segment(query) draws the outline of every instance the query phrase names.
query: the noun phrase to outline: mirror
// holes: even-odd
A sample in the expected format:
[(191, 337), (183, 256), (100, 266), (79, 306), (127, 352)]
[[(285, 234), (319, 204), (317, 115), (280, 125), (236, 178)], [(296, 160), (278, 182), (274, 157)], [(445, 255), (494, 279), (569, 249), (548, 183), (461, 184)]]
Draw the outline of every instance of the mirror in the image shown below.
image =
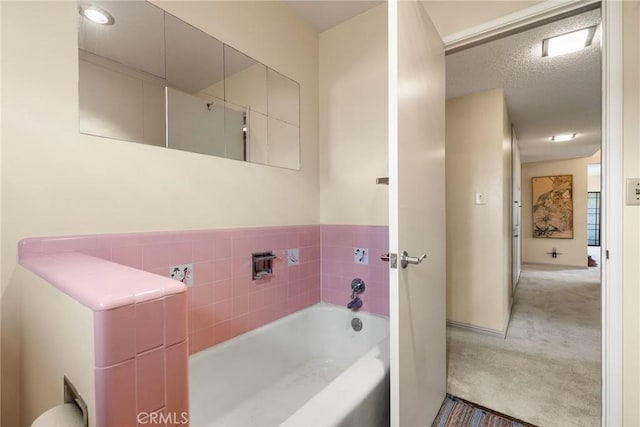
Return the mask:
[[(79, 4), (79, 105), (81, 133), (292, 169), (300, 169), (299, 106), (299, 84), (228, 45), (145, 1), (92, 1)], [(93, 22), (82, 14), (88, 7), (113, 16), (106, 26)]]
[(267, 67), (244, 54), (229, 46), (225, 45), (224, 49), (225, 67), (225, 72), (224, 89), (226, 101), (233, 103), (237, 105), (242, 105), (253, 111), (266, 115), (267, 113)]
[(106, 10), (119, 17), (118, 22), (111, 25), (99, 25), (79, 16), (79, 88), (80, 132), (112, 138), (161, 146), (165, 146), (165, 107), (164, 96), (165, 78), (164, 11), (144, 2), (116, 2), (102, 1), (93, 3), (97, 7)]
[(295, 169), (300, 162), (299, 139), (299, 88), (298, 83), (271, 69), (268, 69), (267, 78), (268, 104), (268, 163), (275, 166)]

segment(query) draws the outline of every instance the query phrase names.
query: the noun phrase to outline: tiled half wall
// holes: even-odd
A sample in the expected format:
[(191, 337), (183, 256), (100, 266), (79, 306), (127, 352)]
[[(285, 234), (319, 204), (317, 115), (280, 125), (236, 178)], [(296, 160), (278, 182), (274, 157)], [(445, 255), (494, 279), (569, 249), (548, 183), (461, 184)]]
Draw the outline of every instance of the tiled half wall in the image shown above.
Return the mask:
[[(95, 345), (96, 425), (120, 427), (135, 425), (138, 419), (143, 425), (148, 413), (165, 413), (165, 420), (175, 421), (189, 410), (188, 393), (188, 373), (186, 327), (184, 320), (186, 307), (185, 292), (145, 302), (132, 304), (105, 311), (96, 311), (94, 315)], [(181, 424), (169, 422), (171, 426)]]
[[(362, 310), (388, 316), (389, 271), (385, 262), (380, 261), (380, 255), (388, 252), (388, 226), (310, 225), (175, 232), (139, 233), (127, 234), (23, 239), (20, 244), (20, 257), (65, 252), (78, 252), (164, 276), (169, 276), (171, 266), (193, 263), (193, 284), (187, 291), (189, 353), (197, 352), (321, 301), (344, 306), (349, 302), (351, 279), (361, 277), (366, 283)], [(276, 256), (273, 276), (259, 280), (251, 280), (251, 253), (271, 250)], [(368, 264), (354, 263), (354, 251), (358, 248), (368, 249)], [(288, 249), (299, 248), (299, 264), (288, 266)]]

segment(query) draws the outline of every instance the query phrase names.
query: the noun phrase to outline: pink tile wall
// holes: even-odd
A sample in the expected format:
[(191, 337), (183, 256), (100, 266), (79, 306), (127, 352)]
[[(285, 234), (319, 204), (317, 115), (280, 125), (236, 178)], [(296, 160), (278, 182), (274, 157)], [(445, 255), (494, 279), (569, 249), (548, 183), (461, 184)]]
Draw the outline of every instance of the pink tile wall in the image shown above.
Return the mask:
[[(23, 239), (19, 247), (21, 257), (62, 252), (78, 252), (168, 277), (170, 265), (193, 263), (194, 286), (187, 289), (188, 307), (187, 313), (189, 352), (194, 353), (280, 318), (320, 301), (320, 226), (312, 225), (177, 232), (137, 233), (130, 234)], [(251, 253), (271, 250), (277, 255), (272, 277), (254, 281), (251, 276)], [(300, 265), (287, 266), (287, 252), (288, 248), (299, 248)]]
[[(20, 241), (20, 258), (66, 252), (78, 252), (167, 277), (171, 265), (193, 263), (194, 286), (183, 292), (102, 311), (94, 311), (95, 341), (96, 415), (98, 426), (125, 426), (148, 425), (148, 418), (138, 425), (136, 420), (140, 413), (162, 414), (179, 425), (188, 409), (188, 354), (199, 351), (321, 301), (344, 306), (349, 301), (351, 279), (360, 276), (366, 283), (362, 310), (388, 316), (389, 306), (389, 273), (387, 264), (379, 260), (380, 255), (388, 252), (388, 227), (317, 225), (182, 232), (151, 233), (28, 239)], [(254, 282), (251, 276), (251, 253), (271, 250), (275, 253), (274, 275)], [(355, 247), (369, 248), (369, 265), (354, 264), (353, 253)], [(300, 264), (287, 266), (288, 248), (299, 248)]]
[[(182, 292), (146, 302), (138, 303), (94, 313), (96, 402), (96, 424), (100, 427), (121, 427), (147, 425), (151, 413), (163, 413), (165, 419), (182, 421), (183, 414), (188, 419), (188, 389), (187, 294)], [(162, 422), (153, 425), (174, 425)]]
[[(388, 263), (380, 260), (380, 256), (389, 252), (389, 234), (387, 226), (322, 225), (320, 229), (321, 239), (321, 257), (322, 261), (321, 276), (322, 300), (329, 303), (345, 306), (350, 301), (351, 291), (350, 282), (356, 277), (363, 279), (366, 285), (366, 290), (360, 296), (363, 301), (363, 306), (361, 310), (388, 316), (389, 312), (389, 274)], [(369, 265), (362, 265), (354, 263), (354, 248), (369, 248)]]
[[(189, 340), (191, 353), (197, 352), (314, 304), (320, 301), (320, 239), (319, 226), (281, 227), (224, 231), (217, 232), (205, 240), (193, 240), (194, 286), (188, 289), (189, 299)], [(276, 256), (271, 277), (252, 281), (251, 253), (273, 251)], [(287, 250), (291, 248), (299, 248), (300, 265), (287, 266)]]

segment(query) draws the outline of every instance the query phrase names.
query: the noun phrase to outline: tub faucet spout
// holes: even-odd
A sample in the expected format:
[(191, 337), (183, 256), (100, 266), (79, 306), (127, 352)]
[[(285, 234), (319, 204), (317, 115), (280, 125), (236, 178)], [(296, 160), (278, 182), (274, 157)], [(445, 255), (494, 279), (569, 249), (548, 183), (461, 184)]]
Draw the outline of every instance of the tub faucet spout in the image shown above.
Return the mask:
[(356, 297), (350, 301), (347, 305), (347, 308), (350, 309), (357, 309), (361, 307), (362, 307), (363, 301), (358, 297)]

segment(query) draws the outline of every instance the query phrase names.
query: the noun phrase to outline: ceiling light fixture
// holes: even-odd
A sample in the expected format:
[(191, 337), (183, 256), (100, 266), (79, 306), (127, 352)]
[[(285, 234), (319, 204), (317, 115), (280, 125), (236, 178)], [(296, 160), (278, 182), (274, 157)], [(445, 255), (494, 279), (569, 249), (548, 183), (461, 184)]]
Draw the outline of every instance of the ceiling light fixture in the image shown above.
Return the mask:
[(581, 50), (591, 45), (593, 38), (595, 34), (596, 26), (593, 26), (557, 36), (549, 38), (543, 40), (542, 49), (542, 57), (553, 57)]
[(569, 141), (574, 139), (576, 135), (575, 133), (571, 133), (567, 134), (561, 134), (552, 136), (551, 140), (554, 142), (564, 142)]
[(79, 11), (80, 15), (94, 23), (102, 25), (114, 25), (115, 21), (114, 17), (110, 13), (103, 9), (95, 6), (89, 5), (79, 5)]

